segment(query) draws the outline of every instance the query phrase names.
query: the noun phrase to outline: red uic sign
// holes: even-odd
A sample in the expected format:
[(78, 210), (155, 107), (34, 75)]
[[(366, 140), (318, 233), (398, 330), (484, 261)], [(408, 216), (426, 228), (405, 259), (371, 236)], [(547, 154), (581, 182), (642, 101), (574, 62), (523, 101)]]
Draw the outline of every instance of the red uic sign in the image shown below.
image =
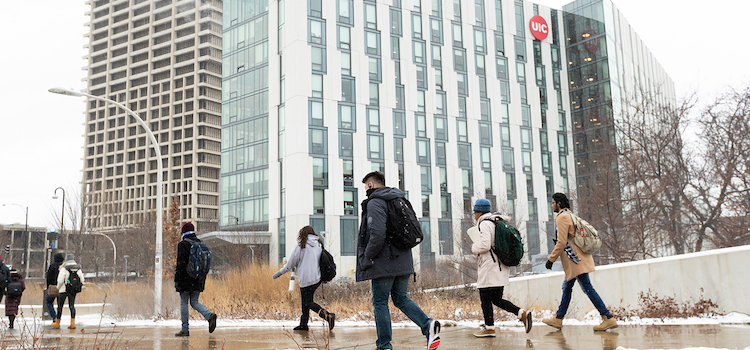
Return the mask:
[(534, 15), (530, 20), (529, 24), (531, 32), (536, 39), (540, 40), (544, 40), (548, 35), (549, 31), (549, 27), (547, 23), (544, 18), (539, 15)]

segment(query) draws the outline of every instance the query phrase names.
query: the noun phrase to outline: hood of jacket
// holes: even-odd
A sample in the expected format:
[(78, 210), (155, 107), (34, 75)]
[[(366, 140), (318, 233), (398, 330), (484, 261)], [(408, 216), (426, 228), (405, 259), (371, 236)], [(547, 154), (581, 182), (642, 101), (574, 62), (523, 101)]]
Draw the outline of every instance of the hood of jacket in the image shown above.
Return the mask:
[(316, 235), (309, 234), (307, 238), (306, 247), (314, 248), (320, 246), (319, 239), (320, 238)]
[(493, 221), (497, 218), (499, 218), (507, 223), (510, 223), (510, 217), (497, 212), (492, 213), (492, 212), (482, 214), (477, 221), (476, 226), (478, 227), (481, 222), (487, 220)]
[(80, 270), (81, 268), (81, 266), (74, 260), (69, 260), (65, 262), (65, 268), (71, 270)]
[(368, 190), (368, 199), (380, 198), (386, 201), (401, 197), (404, 197), (404, 192), (397, 188), (387, 187), (382, 187), (372, 190)]
[(64, 260), (65, 258), (63, 253), (56, 253), (54, 256), (54, 263), (61, 264)]

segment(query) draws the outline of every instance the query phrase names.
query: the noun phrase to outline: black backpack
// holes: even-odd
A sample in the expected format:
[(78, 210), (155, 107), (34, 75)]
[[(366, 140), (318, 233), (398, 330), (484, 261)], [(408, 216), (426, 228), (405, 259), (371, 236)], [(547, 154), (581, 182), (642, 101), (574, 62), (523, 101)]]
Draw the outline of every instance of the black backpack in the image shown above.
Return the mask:
[(7, 287), (7, 293), (8, 297), (13, 298), (20, 298), (22, 295), (23, 291), (23, 287), (22, 283), (18, 280), (13, 280)]
[(66, 293), (72, 294), (76, 294), (82, 292), (82, 283), (78, 274), (78, 271), (74, 271), (68, 270), (70, 274), (68, 279), (66, 283)]
[(188, 266), (186, 267), (188, 275), (193, 278), (198, 279), (207, 276), (210, 270), (212, 255), (210, 250), (205, 243), (201, 241), (197, 241), (186, 239), (191, 245)]
[(424, 238), (421, 228), (411, 204), (408, 200), (402, 197), (399, 197), (394, 199), (387, 201), (387, 208), (386, 239), (392, 246), (402, 250), (410, 249), (421, 243)]
[(524, 248), (521, 236), (518, 230), (498, 217), (492, 221), (495, 223), (495, 237), (492, 248), (493, 252), (504, 265), (509, 266), (518, 266), (524, 254)]
[(322, 250), (319, 261), (320, 272), (321, 276), (321, 281), (325, 283), (329, 282), (335, 278), (336, 274), (336, 265), (332, 256), (326, 249), (321, 246)]

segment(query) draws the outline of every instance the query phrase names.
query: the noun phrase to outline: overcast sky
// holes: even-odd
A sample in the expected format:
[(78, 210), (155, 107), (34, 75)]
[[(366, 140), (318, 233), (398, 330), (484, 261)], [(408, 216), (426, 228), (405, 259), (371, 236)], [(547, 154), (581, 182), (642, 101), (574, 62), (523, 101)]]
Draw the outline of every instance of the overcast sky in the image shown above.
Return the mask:
[[(0, 64), (2, 69), (0, 131), (0, 206), (0, 224), (24, 223), (24, 209), (13, 205), (18, 204), (29, 209), (29, 226), (55, 227), (53, 214), (61, 211), (61, 198), (51, 199), (55, 189), (62, 186), (66, 191), (66, 202), (78, 192), (82, 165), (84, 108), (83, 99), (50, 94), (46, 89), (58, 86), (81, 90), (85, 85), (80, 81), (85, 75), (82, 69), (85, 42), (83, 38), (86, 6), (83, 0), (35, 0), (31, 1), (4, 1), (0, 19), (0, 32), (5, 33)], [(740, 87), (750, 84), (750, 48), (745, 16), (750, 12), (750, 1), (718, 0), (692, 3), (667, 0), (622, 0), (614, 2), (674, 81), (679, 97), (695, 92), (704, 104), (729, 86)], [(538, 0), (537, 3), (559, 9), (570, 1), (552, 0)]]

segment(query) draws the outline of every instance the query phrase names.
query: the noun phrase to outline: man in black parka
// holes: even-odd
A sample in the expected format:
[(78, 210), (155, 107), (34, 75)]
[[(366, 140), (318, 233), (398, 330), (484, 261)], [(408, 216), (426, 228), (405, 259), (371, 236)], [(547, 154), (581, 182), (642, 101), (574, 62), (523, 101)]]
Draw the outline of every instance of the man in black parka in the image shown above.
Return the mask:
[(437, 349), (440, 343), (440, 323), (428, 317), (415, 302), (408, 298), (407, 293), (409, 278), (414, 272), (411, 249), (403, 250), (393, 246), (386, 240), (387, 201), (404, 196), (404, 192), (396, 188), (385, 187), (385, 176), (379, 172), (371, 172), (364, 177), (363, 182), (367, 190), (367, 198), (362, 203), (362, 219), (358, 237), (356, 281), (372, 280), (372, 300), (377, 334), (376, 349), (392, 349), (392, 331), (388, 301), (390, 296), (395, 306), (420, 327), (422, 334), (427, 337), (427, 350)]
[(189, 275), (187, 271), (192, 243), (201, 241), (196, 237), (193, 224), (189, 222), (182, 226), (181, 233), (181, 240), (178, 244), (176, 264), (174, 280), (176, 290), (180, 295), (180, 307), (182, 326), (181, 331), (174, 335), (180, 337), (189, 335), (189, 314), (188, 303), (206, 319), (209, 323), (209, 333), (213, 332), (216, 326), (217, 315), (211, 312), (203, 305), (198, 302), (200, 294), (204, 289), (205, 283), (205, 277), (194, 278)]

